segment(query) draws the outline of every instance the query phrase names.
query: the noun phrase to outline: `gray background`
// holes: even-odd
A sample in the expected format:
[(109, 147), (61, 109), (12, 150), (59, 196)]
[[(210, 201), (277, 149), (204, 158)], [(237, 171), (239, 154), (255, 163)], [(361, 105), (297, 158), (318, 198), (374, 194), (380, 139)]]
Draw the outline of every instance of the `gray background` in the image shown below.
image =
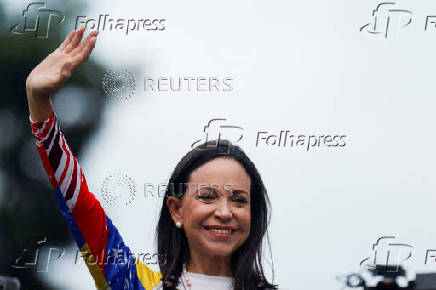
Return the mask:
[[(79, 161), (85, 172), (90, 188), (101, 201), (100, 189), (103, 180), (114, 171), (126, 173), (135, 180), (139, 193), (133, 203), (124, 207), (115, 207), (102, 203), (128, 245), (135, 251), (154, 251), (153, 236), (161, 201), (157, 198), (143, 198), (143, 184), (165, 182), (179, 160), (202, 135), (203, 126), (212, 118), (226, 118), (229, 124), (244, 127), (244, 137), (239, 143), (257, 166), (263, 178), (272, 202), (273, 215), (270, 230), (276, 282), (284, 289), (340, 289), (336, 276), (358, 270), (360, 261), (370, 255), (372, 245), (380, 236), (389, 235), (397, 237), (398, 242), (414, 245), (414, 255), (408, 262), (413, 271), (424, 272), (436, 270), (435, 265), (424, 265), (426, 249), (436, 249), (435, 210), (435, 116), (434, 79), (436, 30), (424, 31), (426, 15), (436, 15), (436, 3), (432, 1), (397, 1), (397, 8), (413, 11), (413, 22), (390, 38), (359, 31), (360, 27), (373, 20), (371, 13), (380, 1), (228, 1), (210, 2), (189, 1), (94, 1), (82, 12), (89, 17), (107, 14), (115, 18), (135, 18), (154, 17), (167, 19), (165, 31), (156, 33), (141, 31), (126, 35), (121, 32), (101, 31), (92, 57), (110, 67), (123, 65), (137, 75), (137, 91), (131, 99), (123, 102), (109, 100), (104, 115), (103, 127), (90, 140)], [(234, 89), (230, 92), (143, 92), (142, 81), (143, 76), (233, 76)], [(267, 131), (277, 135), (282, 129), (301, 134), (345, 134), (347, 143), (344, 148), (322, 148), (308, 151), (293, 147), (255, 147), (255, 137), (258, 131)], [(57, 287), (65, 289), (94, 289), (92, 279), (84, 264), (74, 265), (75, 248), (71, 247), (63, 261), (52, 268), (46, 278)], [(81, 101), (63, 98), (60, 91), (56, 111)], [(10, 13), (20, 14), (25, 3), (10, 3)], [(65, 34), (73, 28), (64, 26)]]

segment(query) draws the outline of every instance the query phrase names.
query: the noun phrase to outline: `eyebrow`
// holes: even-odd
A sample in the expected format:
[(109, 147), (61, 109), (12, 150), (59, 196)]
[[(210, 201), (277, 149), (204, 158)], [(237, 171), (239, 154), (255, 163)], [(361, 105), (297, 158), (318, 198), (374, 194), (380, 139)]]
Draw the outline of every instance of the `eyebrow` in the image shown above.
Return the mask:
[(249, 193), (245, 192), (247, 191), (241, 190), (232, 190), (233, 195), (236, 195), (245, 194), (249, 196)]
[[(231, 189), (232, 195), (238, 195), (245, 194), (249, 196), (251, 196), (246, 191), (239, 189), (235, 190), (232, 190)], [(197, 192), (202, 189), (210, 190), (215, 193), (220, 194), (220, 193), (216, 188), (209, 186), (205, 187), (199, 187)], [(230, 191), (230, 190), (226, 190), (226, 191)]]

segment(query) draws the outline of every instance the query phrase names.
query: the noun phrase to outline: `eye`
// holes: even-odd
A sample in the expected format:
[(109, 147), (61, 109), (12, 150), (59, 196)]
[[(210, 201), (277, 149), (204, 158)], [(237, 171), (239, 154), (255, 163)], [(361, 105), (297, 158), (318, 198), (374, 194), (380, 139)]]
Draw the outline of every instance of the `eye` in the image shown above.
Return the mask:
[(238, 202), (236, 203), (246, 204), (247, 202), (247, 200), (243, 198), (234, 198), (233, 201)]
[(203, 200), (213, 200), (215, 197), (211, 195), (207, 194), (203, 195), (199, 195), (198, 197)]
[(217, 198), (217, 194), (208, 190), (200, 190), (198, 193), (198, 198), (205, 201), (211, 201)]

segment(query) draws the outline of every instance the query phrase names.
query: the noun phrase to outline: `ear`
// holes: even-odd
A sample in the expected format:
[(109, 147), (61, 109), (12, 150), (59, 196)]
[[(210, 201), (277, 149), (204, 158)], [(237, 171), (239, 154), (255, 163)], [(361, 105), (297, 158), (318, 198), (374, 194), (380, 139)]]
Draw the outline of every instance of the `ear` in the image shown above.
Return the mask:
[(182, 199), (180, 199), (174, 196), (168, 196), (166, 203), (168, 207), (170, 214), (174, 222), (179, 221), (181, 222), (183, 219), (183, 214)]

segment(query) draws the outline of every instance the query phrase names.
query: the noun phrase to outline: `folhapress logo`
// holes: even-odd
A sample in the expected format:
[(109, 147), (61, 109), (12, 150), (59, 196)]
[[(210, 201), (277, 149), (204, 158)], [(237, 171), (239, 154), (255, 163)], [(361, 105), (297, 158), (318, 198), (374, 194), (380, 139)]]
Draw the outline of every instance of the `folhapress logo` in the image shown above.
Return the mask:
[[(320, 149), (322, 148), (335, 150), (346, 146), (346, 141), (347, 135), (343, 134), (298, 134), (294, 133), (290, 130), (283, 130), (271, 132), (269, 131), (258, 131), (255, 138), (251, 137), (251, 134), (241, 133), (245, 130), (239, 126), (229, 125), (226, 123), (227, 119), (220, 119), (211, 119), (203, 129), (203, 137), (192, 143), (191, 148), (199, 149), (199, 150), (212, 147), (218, 147), (218, 145), (227, 145), (234, 144), (240, 141), (244, 138), (244, 141), (253, 138), (255, 147), (272, 148), (289, 147), (299, 149), (301, 148), (307, 151)], [(227, 148), (228, 150), (222, 154), (229, 154), (229, 146)]]
[(113, 18), (108, 14), (101, 14), (97, 17), (88, 17), (84, 15), (80, 15), (76, 17), (75, 25), (75, 29), (77, 29), (81, 26), (85, 25), (88, 29), (96, 29), (100, 31), (106, 31), (104, 30), (115, 31), (124, 31), (127, 36), (129, 32), (140, 31), (161, 31), (165, 30), (165, 23), (166, 19), (162, 18), (140, 18), (136, 19), (132, 18), (131, 19), (121, 18)]
[(412, 12), (408, 10), (395, 8), (396, 2), (383, 2), (378, 5), (374, 11), (373, 9), (372, 17), (373, 17), (372, 21), (364, 25), (360, 28), (360, 32), (365, 31), (371, 34), (378, 34), (382, 35), (386, 38), (392, 35), (398, 35), (399, 31), (403, 28), (411, 24), (412, 20)]
[(426, 13), (425, 20), (423, 16), (419, 16), (420, 18), (416, 20), (413, 19), (414, 15), (423, 15), (422, 11), (416, 14), (409, 10), (402, 9), (393, 2), (381, 2), (372, 12), (372, 20), (364, 25), (360, 27), (360, 32), (366, 32), (371, 35), (376, 35), (384, 37), (386, 39), (398, 36), (403, 31), (412, 32), (415, 26), (427, 32), (436, 32), (436, 11), (431, 14)]
[[(44, 2), (31, 2), (27, 7), (22, 13), (23, 18), (22, 22), (14, 25), (10, 29), (11, 33), (22, 35), (23, 34), (34, 34), (35, 38), (40, 38), (45, 39), (49, 37), (49, 32), (52, 26), (58, 26), (64, 21), (65, 17), (64, 13), (60, 11), (47, 8), (47, 4)], [(54, 25), (50, 24), (54, 22), (56, 23)]]
[(404, 262), (408, 260), (412, 257), (414, 247), (408, 244), (402, 243), (390, 242), (386, 242), (388, 241), (395, 240), (395, 236), (383, 236), (378, 238), (376, 242), (372, 247), (372, 251), (371, 255), (360, 262), (360, 266), (365, 266), (369, 269), (376, 269), (376, 265), (385, 266), (387, 272), (389, 267), (387, 266), (392, 265), (398, 266), (393, 270), (397, 271), (399, 265), (403, 265)]
[[(218, 148), (219, 144), (227, 146), (227, 151), (223, 154), (230, 154), (230, 143), (234, 144), (238, 142), (243, 138), (243, 133), (242, 135), (243, 128), (239, 126), (229, 125), (225, 123), (227, 119), (218, 118), (214, 119), (211, 119), (203, 129), (203, 137), (192, 144), (190, 148), (195, 148), (201, 150), (207, 147), (213, 147)], [(214, 144), (210, 144), (207, 142), (215, 140)], [(197, 147), (195, 146), (200, 145)]]

